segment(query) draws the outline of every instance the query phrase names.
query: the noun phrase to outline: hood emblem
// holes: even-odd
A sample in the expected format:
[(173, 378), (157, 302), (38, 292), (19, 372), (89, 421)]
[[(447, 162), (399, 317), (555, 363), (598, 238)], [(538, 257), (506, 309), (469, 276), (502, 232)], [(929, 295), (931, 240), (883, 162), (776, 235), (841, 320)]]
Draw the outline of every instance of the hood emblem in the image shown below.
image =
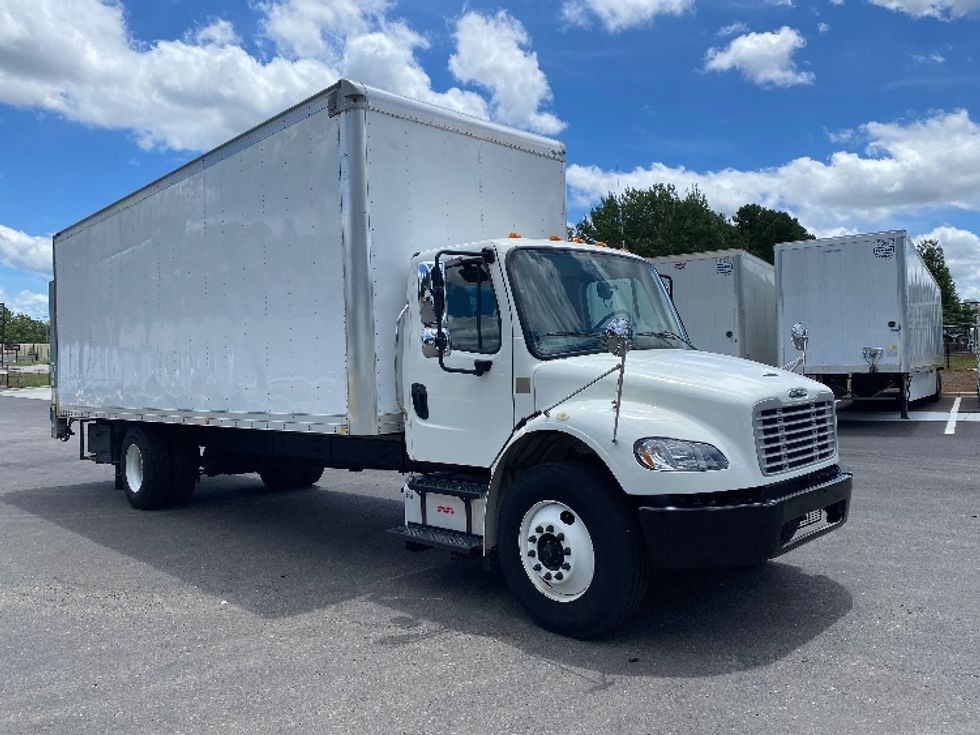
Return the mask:
[(799, 387), (790, 390), (788, 394), (790, 399), (797, 399), (807, 397), (808, 393), (807, 389), (803, 387)]

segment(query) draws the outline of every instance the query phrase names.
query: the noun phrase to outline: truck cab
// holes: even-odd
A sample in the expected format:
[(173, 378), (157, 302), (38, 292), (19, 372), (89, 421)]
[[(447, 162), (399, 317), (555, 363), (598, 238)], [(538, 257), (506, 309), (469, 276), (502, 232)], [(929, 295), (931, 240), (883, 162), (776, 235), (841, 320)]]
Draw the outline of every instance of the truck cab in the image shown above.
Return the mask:
[(620, 250), (559, 241), (512, 237), (420, 253), (412, 259), (405, 309), (399, 318), (398, 370), (407, 452), (413, 461), (460, 469), (415, 477), (406, 484), (406, 537), (439, 545), (477, 546), (484, 553), (495, 551), (513, 592), (541, 624), (572, 635), (592, 634), (613, 625), (636, 605), (649, 568), (751, 565), (772, 558), (843, 525), (847, 517), (852, 477), (838, 466), (834, 396), (824, 385), (785, 371), (741, 359), (693, 350), (662, 283), (643, 259)]

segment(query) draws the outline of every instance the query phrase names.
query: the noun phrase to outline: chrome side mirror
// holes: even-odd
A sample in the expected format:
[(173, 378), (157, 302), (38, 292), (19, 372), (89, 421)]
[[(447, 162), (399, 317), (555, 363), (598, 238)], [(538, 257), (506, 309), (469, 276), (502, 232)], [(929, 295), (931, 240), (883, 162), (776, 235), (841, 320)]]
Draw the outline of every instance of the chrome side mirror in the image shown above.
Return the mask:
[[(438, 339), (438, 332), (435, 326), (424, 326), (421, 331), (422, 352), (425, 358), (434, 358), (439, 356)], [(445, 345), (443, 354), (448, 357), (452, 352), (450, 331), (444, 326), (442, 331)]]
[(606, 348), (612, 355), (623, 358), (632, 346), (633, 335), (633, 329), (629, 319), (622, 317), (616, 317), (609, 322), (604, 331), (603, 336), (603, 341)]
[(802, 323), (798, 322), (791, 327), (791, 337), (794, 348), (798, 351), (805, 351), (808, 343), (808, 335), (807, 328)]

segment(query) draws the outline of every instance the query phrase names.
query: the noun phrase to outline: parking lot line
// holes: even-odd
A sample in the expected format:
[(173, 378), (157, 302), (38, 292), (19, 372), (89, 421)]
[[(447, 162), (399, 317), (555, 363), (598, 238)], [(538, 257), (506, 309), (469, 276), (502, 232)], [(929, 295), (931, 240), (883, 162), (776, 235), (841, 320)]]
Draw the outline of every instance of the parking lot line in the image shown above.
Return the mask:
[(957, 414), (963, 397), (956, 397), (950, 412), (950, 415), (945, 428), (944, 434), (951, 435), (955, 433), (955, 427), (957, 420)]

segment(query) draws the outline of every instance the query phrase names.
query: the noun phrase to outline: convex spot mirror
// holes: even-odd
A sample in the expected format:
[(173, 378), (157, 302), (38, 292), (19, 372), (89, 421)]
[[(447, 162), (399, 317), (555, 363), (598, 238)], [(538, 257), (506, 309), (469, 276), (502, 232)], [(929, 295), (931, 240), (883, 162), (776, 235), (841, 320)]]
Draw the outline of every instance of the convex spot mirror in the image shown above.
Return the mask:
[(616, 317), (611, 320), (605, 328), (603, 334), (603, 338), (606, 349), (612, 354), (618, 357), (622, 357), (632, 346), (633, 330), (630, 320), (624, 317)]

